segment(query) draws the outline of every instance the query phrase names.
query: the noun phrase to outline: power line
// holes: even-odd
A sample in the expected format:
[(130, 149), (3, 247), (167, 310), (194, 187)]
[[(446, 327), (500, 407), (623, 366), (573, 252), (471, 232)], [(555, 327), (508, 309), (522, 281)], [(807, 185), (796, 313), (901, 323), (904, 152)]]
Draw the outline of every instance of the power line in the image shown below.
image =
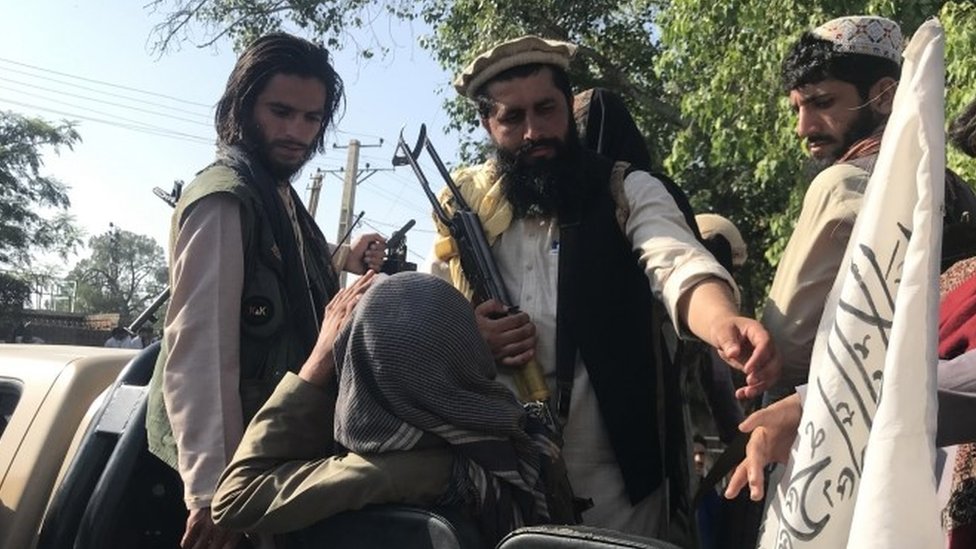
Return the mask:
[(385, 142), (385, 138), (381, 136), (358, 132), (344, 130), (334, 129), (335, 133), (340, 134), (352, 136), (360, 136), (378, 140), (381, 142)]
[[(70, 87), (136, 102), (176, 111), (200, 117), (205, 119), (209, 119), (211, 115), (170, 105), (159, 103), (122, 94), (113, 93), (108, 91), (85, 86), (75, 83), (32, 73), (11, 68), (5, 66), (4, 71), (11, 72), (37, 79), (52, 82)], [(212, 110), (212, 106), (207, 109)]]
[(171, 100), (186, 104), (209, 108), (212, 106), (206, 104), (187, 100), (168, 95), (136, 88), (80, 76), (44, 68), (0, 57), (0, 62), (2, 62), (29, 68), (43, 72), (49, 73), (107, 86), (126, 90)]
[[(374, 226), (370, 223), (364, 218), (361, 222), (383, 236), (385, 239), (388, 236), (380, 229)], [(415, 252), (408, 247), (407, 252), (422, 261), (426, 261), (426, 258)]]
[(99, 123), (143, 133), (185, 141), (189, 142), (212, 145), (214, 140), (170, 130), (162, 129), (155, 129), (150, 126), (143, 124), (134, 125), (116, 122), (49, 108), (0, 97), (0, 101), (19, 106), (34, 109), (59, 115), (73, 117), (82, 120)]
[[(106, 81), (72, 74), (0, 57), (0, 63), (5, 63), (27, 68), (45, 73), (53, 74), (96, 84), (166, 99), (193, 106), (202, 107), (211, 110), (214, 106), (169, 95)], [(52, 80), (66, 85), (73, 86), (103, 94), (118, 96), (110, 92), (83, 87), (76, 84), (53, 79), (23, 71), (4, 67), (4, 70), (12, 71), (38, 78)], [(358, 135), (384, 140), (383, 136), (378, 136), (351, 130), (341, 130), (333, 127), (332, 131), (339, 134)], [(198, 113), (181, 109), (124, 96), (117, 97), (150, 104), (155, 106), (177, 110), (196, 116)], [(52, 112), (54, 110), (46, 109)]]
[[(364, 217), (362, 221), (367, 221), (379, 225), (396, 229), (402, 228), (402, 224), (400, 225), (393, 224), (373, 219)], [(411, 229), (412, 232), (428, 234), (438, 234), (436, 230), (422, 229), (415, 226), (415, 227)]]
[[(109, 113), (88, 107), (45, 97), (39, 97), (39, 99), (85, 111), (89, 111), (98, 115), (110, 117), (135, 126), (162, 132), (171, 133), (200, 140), (207, 140), (207, 138), (181, 132), (167, 128), (152, 125), (142, 121), (126, 118), (113, 113)], [(1, 85), (0, 89), (4, 89)], [(36, 106), (34, 108), (41, 108)]]
[(429, 214), (429, 210), (416, 205), (401, 198), (397, 200), (397, 197), (391, 195), (387, 192), (380, 189), (376, 186), (365, 186), (364, 190), (377, 194), (381, 197), (394, 202), (394, 203), (402, 205), (408, 209), (421, 214), (425, 215)]
[[(202, 122), (198, 120), (193, 120), (151, 110), (133, 106), (125, 105), (109, 101), (49, 88), (0, 77), (0, 81), (8, 82), (48, 92), (59, 94), (84, 100), (144, 113), (208, 127), (212, 127), (211, 124)], [(21, 93), (26, 93), (21, 90), (0, 85), (0, 89), (4, 89)], [(50, 100), (49, 98), (43, 98)]]

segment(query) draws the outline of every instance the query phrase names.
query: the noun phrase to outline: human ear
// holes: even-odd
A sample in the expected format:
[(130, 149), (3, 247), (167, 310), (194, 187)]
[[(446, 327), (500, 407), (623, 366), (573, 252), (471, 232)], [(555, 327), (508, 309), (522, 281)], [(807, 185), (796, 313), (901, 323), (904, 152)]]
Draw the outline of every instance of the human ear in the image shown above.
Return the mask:
[(869, 94), (873, 109), (880, 114), (886, 116), (890, 115), (892, 111), (893, 101), (898, 82), (894, 78), (888, 77), (883, 77), (872, 85)]

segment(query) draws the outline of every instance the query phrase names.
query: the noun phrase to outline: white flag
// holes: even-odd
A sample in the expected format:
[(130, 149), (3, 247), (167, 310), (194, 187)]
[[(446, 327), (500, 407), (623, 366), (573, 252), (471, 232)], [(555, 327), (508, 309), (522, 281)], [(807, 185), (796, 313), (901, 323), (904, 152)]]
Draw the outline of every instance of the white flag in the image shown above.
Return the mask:
[(943, 545), (934, 477), (939, 253), (941, 241), (941, 215), (944, 193), (944, 32), (937, 20), (929, 20), (915, 34), (905, 52), (902, 73), (877, 160), (845, 256), (819, 325), (799, 435), (781, 482), (773, 489), (760, 542), (760, 548), (936, 548)]

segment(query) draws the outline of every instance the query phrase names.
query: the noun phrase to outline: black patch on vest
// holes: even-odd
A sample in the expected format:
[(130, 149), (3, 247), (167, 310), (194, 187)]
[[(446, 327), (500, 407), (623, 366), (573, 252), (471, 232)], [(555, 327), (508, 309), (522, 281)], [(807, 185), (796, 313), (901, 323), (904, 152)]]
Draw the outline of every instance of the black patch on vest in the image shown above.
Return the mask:
[(275, 312), (274, 307), (271, 300), (262, 296), (251, 296), (243, 300), (242, 305), (242, 322), (254, 326), (261, 326), (268, 323), (272, 319)]

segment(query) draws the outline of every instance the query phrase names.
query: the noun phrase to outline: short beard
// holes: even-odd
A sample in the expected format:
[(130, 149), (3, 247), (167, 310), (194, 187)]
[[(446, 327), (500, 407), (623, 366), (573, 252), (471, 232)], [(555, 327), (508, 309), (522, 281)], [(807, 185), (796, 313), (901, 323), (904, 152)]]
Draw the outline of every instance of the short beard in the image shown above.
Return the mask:
[(255, 156), (270, 174), (276, 182), (290, 181), (304, 166), (312, 157), (315, 150), (314, 146), (309, 146), (301, 162), (294, 166), (280, 163), (273, 160), (270, 155), (270, 151), (274, 143), (266, 141), (259, 128), (253, 124), (249, 124), (246, 129), (244, 142), (249, 152)]
[[(550, 138), (527, 142), (514, 152), (495, 147), (495, 163), (502, 178), (502, 189), (516, 219), (532, 217), (553, 218), (558, 212), (560, 188), (572, 180), (576, 156), (580, 147), (579, 141), (575, 126), (571, 127), (565, 139)], [(555, 152), (552, 158), (537, 158), (529, 159), (529, 153), (535, 146), (551, 146)]]
[(834, 164), (858, 141), (869, 136), (877, 129), (881, 122), (880, 116), (866, 108), (860, 111), (840, 140), (842, 145), (829, 155), (819, 159), (811, 159), (806, 170), (813, 176)]

